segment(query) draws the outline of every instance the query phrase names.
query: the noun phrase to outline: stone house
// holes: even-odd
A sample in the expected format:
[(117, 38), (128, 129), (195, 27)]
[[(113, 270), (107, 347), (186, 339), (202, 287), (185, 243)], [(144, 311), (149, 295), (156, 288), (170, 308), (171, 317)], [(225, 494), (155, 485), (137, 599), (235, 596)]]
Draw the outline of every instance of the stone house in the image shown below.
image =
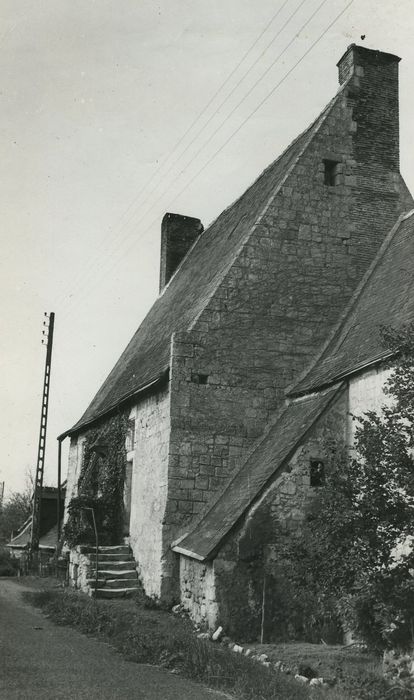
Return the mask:
[(412, 263), (414, 256), (414, 209), (400, 217), (387, 236), (336, 327), (309, 367), (287, 391), (287, 402), (275, 414), (242, 466), (229, 482), (220, 496), (191, 530), (172, 546), (180, 556), (180, 575), (182, 603), (195, 619), (207, 621), (212, 628), (219, 622), (227, 629), (237, 629), (237, 619), (247, 621), (258, 632), (265, 572), (277, 571), (277, 562), (272, 561), (272, 546), (281, 528), (291, 530), (301, 525), (306, 507), (319, 487), (323, 486), (323, 471), (327, 438), (352, 447), (355, 427), (352, 417), (371, 410), (379, 412), (389, 398), (383, 394), (384, 383), (389, 376), (391, 354), (383, 345), (380, 328), (392, 324), (396, 329), (414, 321), (414, 305)]
[(340, 89), (317, 119), (265, 170), (251, 187), (204, 231), (199, 219), (167, 213), (162, 221), (160, 295), (81, 419), (65, 435), (71, 438), (66, 502), (75, 494), (82, 462), (82, 447), (89, 430), (121, 409), (129, 412), (131, 431), (126, 476), (128, 537), (146, 593), (165, 601), (181, 601), (196, 620), (206, 620), (210, 626), (238, 614), (231, 601), (231, 587), (237, 579), (239, 610), (255, 609), (254, 580), (277, 518), (300, 523), (304, 503), (315, 487), (321, 465), (320, 438), (327, 430), (351, 439), (347, 411), (379, 400), (384, 352), (379, 346), (378, 323), (407, 321), (412, 310), (408, 303), (409, 269), (412, 241), (412, 216), (406, 214), (414, 205), (399, 170), (398, 57), (351, 44), (338, 63)]

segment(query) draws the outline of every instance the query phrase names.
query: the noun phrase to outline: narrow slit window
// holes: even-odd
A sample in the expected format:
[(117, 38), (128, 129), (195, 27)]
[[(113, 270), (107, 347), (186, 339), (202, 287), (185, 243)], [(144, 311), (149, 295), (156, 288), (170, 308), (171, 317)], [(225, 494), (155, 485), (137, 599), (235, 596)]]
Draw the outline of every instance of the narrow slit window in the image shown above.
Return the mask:
[(337, 183), (338, 165), (338, 161), (328, 160), (324, 160), (324, 184), (327, 186), (334, 187)]
[(310, 459), (310, 487), (322, 487), (325, 483), (325, 469), (324, 464), (322, 460), (314, 459)]
[(128, 452), (134, 449), (135, 439), (135, 419), (129, 419), (128, 422), (127, 426), (126, 443), (126, 451)]

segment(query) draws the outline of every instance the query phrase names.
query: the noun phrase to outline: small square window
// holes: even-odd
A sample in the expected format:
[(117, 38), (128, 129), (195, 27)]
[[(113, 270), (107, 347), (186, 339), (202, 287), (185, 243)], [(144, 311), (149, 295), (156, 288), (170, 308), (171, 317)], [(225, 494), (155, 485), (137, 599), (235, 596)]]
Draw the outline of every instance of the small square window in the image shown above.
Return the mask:
[(324, 184), (332, 187), (337, 184), (338, 167), (338, 161), (329, 160), (325, 159), (324, 162)]
[(200, 373), (192, 373), (191, 380), (194, 383), (201, 385), (206, 385), (208, 382), (208, 374)]
[(322, 460), (314, 459), (310, 459), (310, 487), (322, 487), (325, 483), (325, 469), (324, 464)]

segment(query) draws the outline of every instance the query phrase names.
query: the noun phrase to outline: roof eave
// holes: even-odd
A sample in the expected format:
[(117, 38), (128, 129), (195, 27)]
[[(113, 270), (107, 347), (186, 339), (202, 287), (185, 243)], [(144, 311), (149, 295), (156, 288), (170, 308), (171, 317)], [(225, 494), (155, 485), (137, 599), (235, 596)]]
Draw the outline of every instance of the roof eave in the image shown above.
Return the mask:
[(116, 402), (101, 412), (97, 414), (91, 419), (83, 423), (80, 421), (71, 428), (58, 436), (57, 438), (60, 442), (67, 437), (78, 433), (91, 426), (100, 420), (105, 416), (109, 415), (122, 405), (143, 394), (149, 393), (163, 384), (168, 380), (170, 367), (168, 365), (154, 380), (122, 397)]
[(391, 358), (396, 355), (396, 351), (385, 351), (383, 353), (355, 366), (351, 369), (339, 374), (335, 375), (321, 383), (309, 384), (299, 391), (292, 391), (287, 394), (288, 397), (293, 399), (302, 398), (309, 394), (317, 393), (326, 389), (340, 382), (346, 381), (367, 369), (383, 362)]
[(179, 546), (179, 545), (177, 546), (171, 546), (172, 550), (177, 553), (182, 554), (188, 557), (202, 562), (206, 561), (207, 557), (200, 555), (195, 552), (186, 549)]

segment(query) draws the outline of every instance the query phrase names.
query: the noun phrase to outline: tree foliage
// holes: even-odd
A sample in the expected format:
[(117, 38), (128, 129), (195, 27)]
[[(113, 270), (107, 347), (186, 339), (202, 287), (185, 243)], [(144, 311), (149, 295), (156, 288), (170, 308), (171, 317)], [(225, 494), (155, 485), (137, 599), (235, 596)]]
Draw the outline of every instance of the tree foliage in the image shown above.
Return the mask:
[(0, 544), (4, 544), (10, 541), (13, 532), (15, 534), (31, 514), (33, 486), (32, 479), (28, 475), (24, 489), (20, 492), (12, 492), (4, 502), (0, 510)]
[(327, 445), (329, 463), (325, 485), (307, 513), (305, 526), (300, 534), (281, 538), (280, 549), (286, 563), (285, 571), (293, 591), (292, 596), (299, 599), (305, 596), (314, 601), (313, 615), (322, 619), (336, 615), (343, 625), (372, 646), (380, 649), (390, 646), (409, 646), (413, 645), (414, 613), (414, 366), (414, 327), (410, 326), (399, 332), (384, 331), (385, 344), (394, 351), (393, 368), (385, 387), (386, 400), (380, 413), (370, 411), (355, 419), (355, 444), (351, 453), (342, 445)]

